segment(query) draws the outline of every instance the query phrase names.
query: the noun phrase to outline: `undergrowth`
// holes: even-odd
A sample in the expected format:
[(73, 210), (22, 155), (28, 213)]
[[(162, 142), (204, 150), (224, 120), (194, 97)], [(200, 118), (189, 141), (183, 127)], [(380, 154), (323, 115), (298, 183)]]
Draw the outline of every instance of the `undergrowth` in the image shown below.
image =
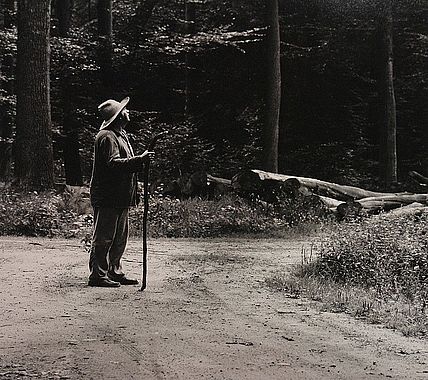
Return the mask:
[[(153, 237), (199, 238), (238, 235), (257, 235), (257, 237), (279, 237), (292, 226), (296, 231), (307, 225), (311, 227), (321, 221), (318, 211), (307, 208), (306, 204), (271, 205), (264, 202), (249, 201), (231, 192), (216, 199), (195, 198), (182, 200), (162, 196), (158, 194), (150, 197), (149, 206), (148, 233)], [(87, 243), (90, 239), (93, 221), (88, 189), (84, 187), (66, 187), (60, 191), (48, 191), (43, 193), (19, 191), (10, 187), (3, 187), (0, 191), (0, 235), (12, 235), (83, 238)], [(140, 237), (143, 217), (143, 204), (130, 210), (130, 236)]]
[(428, 335), (427, 305), (428, 297), (428, 245), (427, 232), (428, 212), (420, 211), (400, 215), (386, 214), (356, 223), (342, 225), (325, 240), (319, 252), (310, 259), (306, 253), (302, 259), (302, 264), (297, 266), (290, 277), (278, 273), (265, 281), (269, 287), (287, 292), (291, 297), (304, 296), (316, 301), (321, 301), (322, 309), (330, 311), (347, 312), (375, 323), (382, 323), (389, 327), (398, 329), (406, 335)]
[(49, 237), (71, 237), (84, 236), (92, 226), (92, 216), (83, 212), (81, 207), (82, 199), (67, 192), (59, 194), (54, 191), (47, 191), (39, 193), (33, 192), (16, 191), (11, 189), (4, 188), (0, 190), (0, 235), (36, 236)]

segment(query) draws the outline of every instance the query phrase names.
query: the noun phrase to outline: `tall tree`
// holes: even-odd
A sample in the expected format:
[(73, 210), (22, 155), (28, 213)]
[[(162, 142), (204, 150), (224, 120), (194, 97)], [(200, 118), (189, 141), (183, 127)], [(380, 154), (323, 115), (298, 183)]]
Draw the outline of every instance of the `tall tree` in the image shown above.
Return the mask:
[[(62, 113), (63, 133), (62, 145), (63, 149), (64, 165), (66, 183), (70, 185), (82, 185), (83, 181), (79, 149), (79, 125), (75, 120), (73, 99), (74, 99), (73, 93), (72, 78), (69, 67), (66, 62), (62, 62), (60, 73), (60, 82)], [(74, 0), (57, 0), (56, 5), (56, 10), (59, 23), (59, 37), (67, 37), (71, 26), (71, 22)]]
[(267, 63), (266, 84), (267, 88), (266, 101), (266, 118), (263, 133), (263, 166), (265, 170), (273, 172), (278, 172), (278, 153), (279, 131), (279, 123), (281, 96), (281, 81), (280, 58), (280, 38), (279, 23), (278, 0), (266, 0), (266, 22), (268, 26), (266, 40), (266, 57)]
[(393, 23), (392, 0), (379, 0), (378, 7), (378, 27), (379, 59), (378, 82), (379, 101), (381, 109), (380, 126), (381, 133), (380, 146), (380, 157), (381, 177), (387, 186), (397, 182), (397, 155), (396, 132), (397, 128), (396, 117), (396, 105), (394, 89), (393, 68)]
[(73, 7), (74, 3), (74, 0), (57, 0), (55, 6), (56, 4), (56, 14), (58, 18), (59, 26), (59, 35), (62, 37), (67, 37), (71, 26), (72, 14)]
[(98, 60), (101, 70), (101, 78), (104, 85), (108, 86), (111, 84), (112, 74), (112, 37), (113, 33), (112, 14), (112, 0), (97, 0), (97, 22), (99, 40), (98, 41)]
[(97, 23), (98, 31), (98, 35), (103, 36), (112, 36), (113, 27), (112, 26), (112, 0), (98, 0), (97, 5), (97, 13), (98, 25)]
[(18, 182), (26, 187), (35, 189), (52, 188), (54, 183), (52, 137), (51, 123), (49, 70), (50, 50), (49, 38), (50, 34), (50, 0), (19, 0), (18, 5), (17, 80), (17, 121), (15, 163), (15, 175)]
[[(185, 114), (191, 114), (193, 110), (193, 100), (194, 76), (193, 72), (195, 68), (195, 58), (193, 52), (186, 52), (185, 59), (186, 63), (185, 82)], [(193, 1), (185, 0), (185, 32), (190, 35), (194, 35), (196, 31), (196, 3)]]

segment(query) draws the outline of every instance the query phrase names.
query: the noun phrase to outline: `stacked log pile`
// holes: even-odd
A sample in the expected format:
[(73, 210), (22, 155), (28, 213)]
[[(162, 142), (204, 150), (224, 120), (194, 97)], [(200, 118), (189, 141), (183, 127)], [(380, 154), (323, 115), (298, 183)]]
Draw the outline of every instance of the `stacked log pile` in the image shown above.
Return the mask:
[[(213, 176), (203, 172), (197, 172), (186, 178), (171, 182), (163, 192), (167, 195), (172, 195), (182, 198), (187, 198), (193, 196), (205, 196), (212, 197), (226, 192), (233, 191), (245, 196), (258, 199), (265, 202), (274, 204), (284, 199), (291, 201), (298, 199), (311, 206), (322, 207), (334, 213), (340, 218), (356, 215), (378, 213), (382, 211), (406, 212), (410, 209), (428, 207), (428, 194), (404, 192), (393, 193), (377, 192), (356, 187), (338, 184), (311, 178), (272, 173), (256, 169), (252, 170), (245, 170), (238, 173), (230, 180)], [(410, 177), (419, 182), (423, 190), (428, 184), (428, 179), (415, 172), (410, 172)]]
[(351, 215), (358, 215), (362, 213), (374, 214), (383, 211), (388, 211), (404, 207), (411, 208), (428, 206), (428, 194), (417, 194), (405, 192), (395, 193), (387, 193), (370, 191), (356, 187), (336, 184), (311, 178), (292, 176), (273, 173), (257, 170), (250, 170), (241, 172), (235, 175), (232, 180), (232, 186), (235, 190), (242, 191), (249, 191), (264, 192), (261, 189), (272, 187), (271, 182), (277, 183), (278, 187), (282, 184), (287, 188), (292, 187), (302, 195), (316, 197), (331, 211), (335, 213), (341, 218)]

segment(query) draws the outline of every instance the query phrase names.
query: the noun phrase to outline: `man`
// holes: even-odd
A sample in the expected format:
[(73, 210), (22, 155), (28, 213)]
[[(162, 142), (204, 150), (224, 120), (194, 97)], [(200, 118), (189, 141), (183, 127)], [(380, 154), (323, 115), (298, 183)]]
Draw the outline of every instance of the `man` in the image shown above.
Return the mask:
[(126, 247), (128, 238), (128, 212), (130, 207), (136, 206), (138, 202), (137, 183), (136, 173), (142, 170), (143, 162), (154, 153), (146, 151), (140, 155), (134, 156), (133, 150), (126, 133), (125, 128), (130, 120), (128, 111), (126, 107), (129, 101), (129, 96), (119, 102), (110, 99), (101, 104), (98, 109), (103, 118), (103, 122), (95, 139), (93, 169), (90, 187), (91, 203), (94, 210), (94, 223), (92, 243), (89, 263), (90, 273), (88, 285), (100, 287), (118, 287), (122, 285), (136, 285), (139, 281), (127, 277), (122, 270), (121, 259)]

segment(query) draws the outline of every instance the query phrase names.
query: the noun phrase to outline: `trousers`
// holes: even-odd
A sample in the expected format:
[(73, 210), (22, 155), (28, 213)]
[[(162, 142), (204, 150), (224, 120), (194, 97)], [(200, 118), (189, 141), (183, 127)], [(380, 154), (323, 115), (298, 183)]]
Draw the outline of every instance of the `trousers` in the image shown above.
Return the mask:
[(97, 280), (101, 278), (108, 278), (109, 275), (114, 278), (124, 276), (122, 269), (121, 259), (127, 245), (129, 224), (128, 219), (128, 208), (122, 208), (120, 209), (116, 208), (94, 207), (94, 213), (93, 234), (89, 262), (90, 275), (89, 278), (93, 280)]

